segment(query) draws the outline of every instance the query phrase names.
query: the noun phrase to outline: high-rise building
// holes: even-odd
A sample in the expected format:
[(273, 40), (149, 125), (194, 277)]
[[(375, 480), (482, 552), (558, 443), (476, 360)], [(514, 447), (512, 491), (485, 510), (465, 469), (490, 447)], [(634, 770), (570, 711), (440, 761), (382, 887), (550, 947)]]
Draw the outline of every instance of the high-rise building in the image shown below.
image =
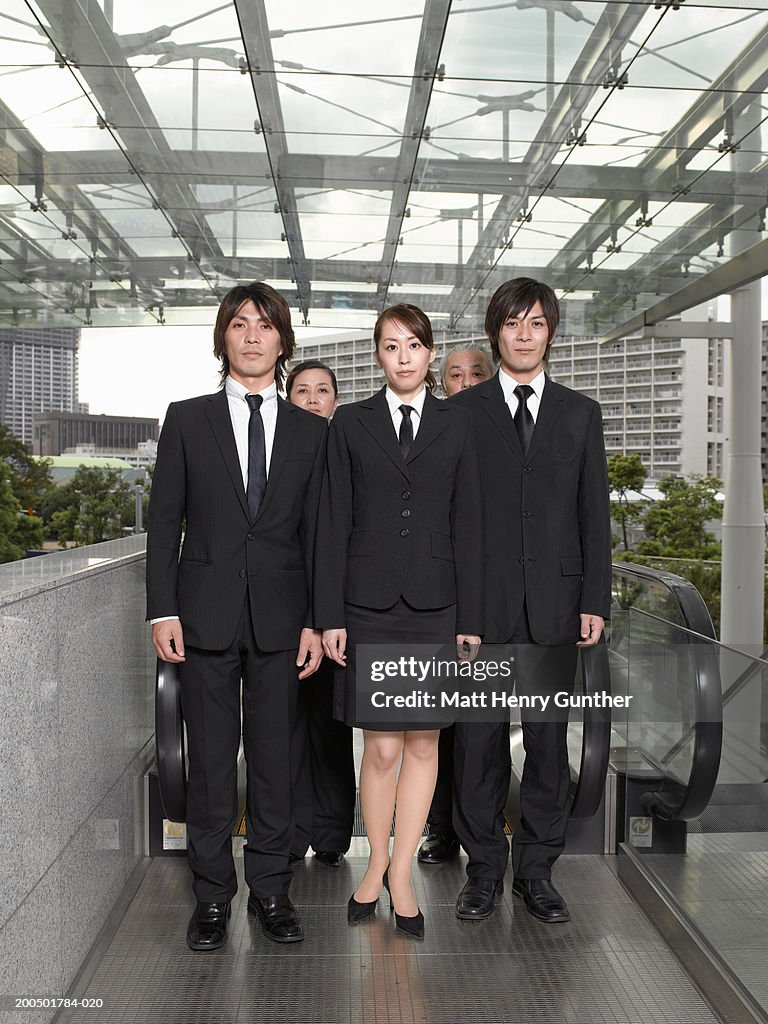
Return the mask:
[(86, 414), (77, 412), (47, 412), (34, 414), (33, 454), (44, 456), (57, 456), (80, 447), (87, 447), (90, 454), (121, 454), (129, 451), (136, 452), (140, 443), (157, 440), (159, 435), (159, 421), (154, 418), (141, 418)]
[[(305, 342), (300, 342), (293, 360), (293, 365), (304, 359), (318, 359), (328, 364), (336, 374), (339, 387), (340, 402), (346, 403), (361, 400), (368, 397), (384, 384), (383, 373), (374, 362), (374, 349), (371, 330), (339, 332)], [(487, 339), (471, 337), (461, 339), (438, 332), (435, 336), (437, 356), (433, 365), (435, 376), (439, 378), (440, 361), (447, 352), (471, 344), (483, 344), (488, 349)]]
[(724, 470), (723, 451), (725, 440), (724, 416), (726, 343), (723, 339), (681, 339), (630, 337), (601, 344), (597, 338), (565, 338), (558, 338), (551, 351), (550, 370), (553, 379), (595, 398), (602, 406), (607, 453), (639, 454), (647, 470), (649, 481), (658, 481), (663, 475), (708, 475), (722, 479)]
[(79, 410), (77, 365), (80, 330), (68, 328), (46, 328), (18, 329), (0, 328), (0, 422), (31, 449), (33, 441), (33, 417), (35, 413), (53, 411), (74, 412)]

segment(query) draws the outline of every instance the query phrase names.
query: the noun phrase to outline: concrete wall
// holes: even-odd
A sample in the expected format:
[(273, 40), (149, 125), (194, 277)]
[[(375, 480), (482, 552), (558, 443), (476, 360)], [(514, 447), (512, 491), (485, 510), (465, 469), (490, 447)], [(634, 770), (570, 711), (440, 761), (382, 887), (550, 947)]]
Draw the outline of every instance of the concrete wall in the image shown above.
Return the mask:
[(8, 997), (64, 995), (136, 864), (143, 855), (143, 772), (153, 751), (154, 715), (154, 659), (144, 618), (144, 536), (139, 536), (0, 566), (0, 948), (0, 1021), (47, 1021), (53, 1013), (9, 1013)]

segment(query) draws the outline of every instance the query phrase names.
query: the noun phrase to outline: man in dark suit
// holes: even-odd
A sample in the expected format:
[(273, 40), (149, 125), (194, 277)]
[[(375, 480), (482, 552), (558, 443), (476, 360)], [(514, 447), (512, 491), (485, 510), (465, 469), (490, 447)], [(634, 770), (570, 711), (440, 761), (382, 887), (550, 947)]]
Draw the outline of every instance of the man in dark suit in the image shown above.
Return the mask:
[[(551, 287), (523, 277), (502, 284), (490, 301), (485, 324), (499, 374), (451, 399), (473, 411), (482, 481), (486, 559), (485, 643), (514, 644), (517, 694), (551, 694), (572, 689), (578, 648), (598, 643), (610, 608), (611, 540), (607, 471), (600, 408), (592, 399), (552, 382), (543, 372), (559, 320), (559, 306)], [(568, 921), (568, 907), (551, 882), (551, 867), (564, 848), (569, 796), (566, 714), (553, 714), (551, 700), (547, 713), (522, 709), (523, 740), (526, 757), (520, 792), (521, 821), (513, 836), (514, 893), (524, 899), (528, 910), (543, 922)], [(508, 721), (491, 723), (456, 723), (454, 830), (469, 856), (468, 880), (457, 901), (457, 917), (473, 921), (490, 916), (501, 893), (509, 850), (503, 830), (503, 804), (509, 781)]]
[[(214, 331), (214, 353), (221, 361), (222, 389), (215, 394), (170, 404), (161, 434), (151, 496), (147, 553), (147, 591), (153, 643), (160, 659), (178, 663), (189, 756), (188, 810), (189, 858), (197, 904), (186, 935), (189, 947), (209, 951), (225, 943), (231, 902), (237, 887), (230, 835), (237, 815), (236, 759), (242, 730), (247, 767), (245, 878), (250, 890), (247, 910), (258, 917), (266, 934), (277, 942), (301, 941), (303, 929), (289, 898), (289, 858), (294, 829), (291, 782), (291, 738), (299, 680), (316, 671), (322, 657), (319, 634), (312, 628), (310, 601), (316, 512), (325, 456), (326, 422), (279, 398), (276, 390), (295, 345), (287, 302), (269, 286), (257, 283), (233, 288), (222, 300)], [(182, 526), (185, 540), (179, 557)]]

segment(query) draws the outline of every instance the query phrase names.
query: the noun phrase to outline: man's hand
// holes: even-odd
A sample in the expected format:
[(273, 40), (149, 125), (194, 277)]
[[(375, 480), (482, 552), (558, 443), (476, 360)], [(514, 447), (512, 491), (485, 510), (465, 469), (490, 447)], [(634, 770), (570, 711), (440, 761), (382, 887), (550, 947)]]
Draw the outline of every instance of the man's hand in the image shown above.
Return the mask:
[(593, 646), (597, 643), (604, 629), (605, 621), (601, 616), (581, 613), (580, 620), (581, 625), (580, 629), (581, 641), (577, 642), (577, 646)]
[(457, 657), (459, 661), (474, 661), (477, 656), (479, 648), (482, 642), (480, 636), (460, 634), (456, 636), (456, 641)]
[(301, 680), (316, 672), (322, 660), (323, 654), (321, 635), (320, 631), (308, 628), (304, 628), (301, 633), (296, 663), (301, 670), (297, 676)]
[(165, 662), (178, 663), (185, 661), (183, 634), (181, 624), (178, 619), (170, 619), (157, 622), (152, 625), (151, 637), (154, 648), (159, 658)]
[(346, 629), (327, 629), (322, 631), (322, 643), (324, 652), (327, 657), (341, 666), (345, 668), (346, 662), (346, 655), (347, 633)]

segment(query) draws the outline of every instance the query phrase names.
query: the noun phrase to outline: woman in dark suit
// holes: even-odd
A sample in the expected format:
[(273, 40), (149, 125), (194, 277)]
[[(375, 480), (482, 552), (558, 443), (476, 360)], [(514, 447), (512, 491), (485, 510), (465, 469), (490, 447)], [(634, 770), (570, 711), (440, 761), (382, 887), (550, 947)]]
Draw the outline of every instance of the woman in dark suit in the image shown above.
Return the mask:
[[(316, 622), (323, 627), (324, 653), (337, 663), (334, 697), (334, 716), (365, 731), (360, 781), (360, 799), (371, 851), (367, 871), (348, 904), (348, 920), (352, 925), (373, 915), (383, 883), (389, 890), (398, 928), (422, 939), (425, 923), (413, 895), (410, 876), (412, 861), (425, 822), (435, 784), (440, 723), (433, 721), (374, 721), (364, 689), (356, 691), (356, 646), (362, 644), (397, 644), (406, 655), (410, 644), (478, 645), (483, 631), (481, 510), (477, 457), (469, 418), (453, 404), (437, 401), (430, 392), (435, 383), (429, 368), (436, 355), (429, 319), (418, 307), (402, 303), (381, 313), (374, 330), (375, 360), (386, 376), (386, 386), (369, 399), (339, 408), (330, 427), (328, 460), (318, 525), (315, 583)], [(390, 857), (388, 837), (396, 809), (395, 835)]]
[[(296, 829), (291, 852), (292, 861), (302, 860), (311, 844), (318, 862), (331, 867), (339, 867), (350, 843), (354, 822), (356, 787), (351, 728), (332, 717), (333, 665), (325, 659), (309, 685), (300, 684), (292, 742), (295, 776), (294, 791), (295, 795)], [(292, 403), (329, 421), (338, 404), (338, 384), (334, 371), (320, 360), (312, 359), (296, 364), (286, 378), (286, 397)]]

